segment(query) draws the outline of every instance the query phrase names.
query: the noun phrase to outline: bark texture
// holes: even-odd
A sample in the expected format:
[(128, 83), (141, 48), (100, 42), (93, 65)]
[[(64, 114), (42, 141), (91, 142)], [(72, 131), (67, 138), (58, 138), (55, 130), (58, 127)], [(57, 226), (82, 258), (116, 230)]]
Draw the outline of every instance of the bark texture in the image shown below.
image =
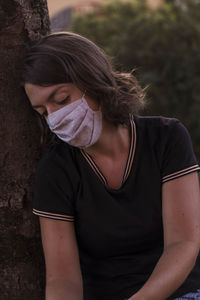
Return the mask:
[(0, 299), (5, 300), (26, 299), (37, 300), (44, 299), (44, 269), (45, 269), (40, 236), (39, 220), (36, 216), (32, 214), (32, 195), (35, 167), (40, 156), (40, 143), (39, 126), (23, 90), (20, 86), (19, 80), (21, 60), (22, 54), (26, 46), (30, 41), (37, 40), (40, 36), (48, 33), (49, 29), (49, 20), (46, 0), (0, 0), (0, 259)]

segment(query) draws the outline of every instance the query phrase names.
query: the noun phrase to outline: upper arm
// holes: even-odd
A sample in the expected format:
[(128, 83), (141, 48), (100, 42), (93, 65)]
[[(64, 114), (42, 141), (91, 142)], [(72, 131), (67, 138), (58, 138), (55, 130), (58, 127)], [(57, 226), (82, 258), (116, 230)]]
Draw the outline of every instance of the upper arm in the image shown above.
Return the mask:
[(82, 280), (79, 259), (78, 249), (73, 222), (69, 222), (58, 220), (49, 219), (49, 218), (40, 217), (40, 223), (42, 242), (44, 252), (46, 268), (46, 281), (57, 279), (63, 279), (82, 284)]
[(197, 171), (192, 173), (166, 182), (162, 186), (162, 204), (163, 216), (164, 238), (164, 246), (166, 247), (171, 244), (182, 241), (192, 241), (197, 245), (197, 249), (200, 245), (200, 201), (199, 184)]
[(40, 161), (37, 167), (35, 179), (35, 184), (33, 202), (33, 214), (43, 217), (60, 220), (73, 222), (75, 218), (75, 199), (77, 198), (77, 194), (79, 185), (79, 177), (75, 167), (73, 163), (71, 155), (68, 151), (70, 149), (66, 148), (62, 149), (62, 143), (59, 147), (55, 147), (50, 151), (46, 153)]

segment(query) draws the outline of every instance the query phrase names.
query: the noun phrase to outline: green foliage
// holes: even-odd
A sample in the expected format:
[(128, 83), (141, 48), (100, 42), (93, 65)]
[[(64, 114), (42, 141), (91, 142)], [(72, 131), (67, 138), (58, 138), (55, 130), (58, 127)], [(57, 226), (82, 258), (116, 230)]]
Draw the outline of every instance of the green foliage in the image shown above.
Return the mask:
[(82, 34), (101, 46), (112, 59), (117, 69), (128, 71), (136, 68), (136, 76), (143, 87), (148, 86), (147, 93), (148, 105), (144, 114), (153, 115), (161, 115), (178, 118), (186, 125), (192, 137), (196, 154), (200, 159), (200, 151), (199, 147), (200, 135), (200, 1), (190, 0), (169, 1), (156, 10), (151, 10), (146, 4), (145, 0), (133, 0), (129, 2), (112, 1), (97, 7), (94, 11), (87, 14), (75, 14), (70, 30)]

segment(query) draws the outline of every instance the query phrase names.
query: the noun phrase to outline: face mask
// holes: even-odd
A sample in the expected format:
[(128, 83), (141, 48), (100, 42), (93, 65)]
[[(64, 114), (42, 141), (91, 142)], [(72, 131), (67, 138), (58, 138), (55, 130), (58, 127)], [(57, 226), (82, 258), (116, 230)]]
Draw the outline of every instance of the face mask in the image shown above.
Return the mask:
[(77, 147), (82, 148), (88, 147), (92, 145), (98, 140), (101, 133), (102, 127), (102, 115), (101, 111), (93, 111), (88, 105), (83, 95), (81, 99), (75, 101), (52, 113), (48, 115), (47, 119), (46, 119), (50, 129), (53, 132), (62, 140), (68, 143), (73, 146)]

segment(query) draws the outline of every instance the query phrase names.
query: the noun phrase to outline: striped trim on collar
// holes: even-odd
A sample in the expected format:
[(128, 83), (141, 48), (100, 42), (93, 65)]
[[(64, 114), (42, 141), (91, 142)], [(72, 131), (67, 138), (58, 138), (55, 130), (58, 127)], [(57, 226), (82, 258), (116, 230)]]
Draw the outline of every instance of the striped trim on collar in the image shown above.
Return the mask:
[(84, 157), (93, 170), (100, 179), (105, 185), (107, 185), (107, 181), (106, 179), (96, 164), (93, 160), (91, 156), (82, 149), (80, 149), (81, 152)]
[[(130, 119), (130, 145), (129, 152), (127, 160), (123, 177), (121, 185), (121, 187), (128, 177), (130, 173), (133, 162), (134, 156), (135, 156), (136, 142), (136, 127), (133, 116), (131, 116)], [(80, 149), (80, 151), (83, 156), (86, 160), (95, 173), (97, 175), (104, 185), (105, 185), (109, 188), (107, 181), (105, 177), (90, 155), (87, 153), (82, 149)]]
[(132, 115), (130, 119), (131, 129), (131, 135), (130, 133), (131, 139), (129, 153), (125, 170), (123, 178), (122, 184), (125, 182), (128, 177), (130, 173), (133, 162), (134, 156), (135, 156), (136, 142), (136, 126)]

